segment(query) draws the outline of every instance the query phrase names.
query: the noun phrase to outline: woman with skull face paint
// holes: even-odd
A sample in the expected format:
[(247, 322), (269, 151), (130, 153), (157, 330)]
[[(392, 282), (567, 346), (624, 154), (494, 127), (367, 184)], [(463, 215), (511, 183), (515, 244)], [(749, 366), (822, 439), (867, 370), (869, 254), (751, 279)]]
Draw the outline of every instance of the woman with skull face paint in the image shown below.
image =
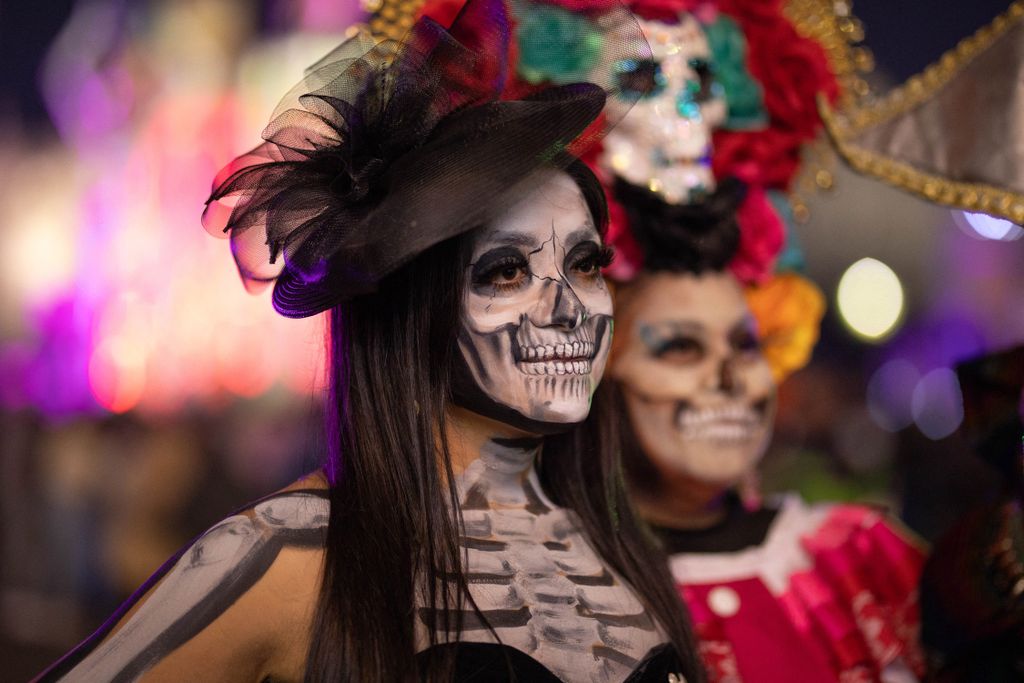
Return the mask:
[[(608, 426), (588, 421), (589, 404), (609, 352), (611, 301), (600, 270), (609, 260), (601, 237), (607, 217), (601, 185), (571, 154), (583, 150), (601, 131), (588, 127), (602, 111), (607, 91), (583, 81), (516, 100), (501, 100), (510, 21), (500, 0), (471, 0), (447, 30), (431, 20), (420, 20), (401, 44), (354, 37), (319, 63), (277, 111), (260, 146), (227, 167), (217, 179), (203, 222), (229, 234), (236, 261), (247, 286), (273, 283), (273, 304), (286, 317), (330, 313), (329, 461), (326, 469), (221, 521), (170, 562), (94, 636), (47, 671), (42, 680), (126, 680), (393, 681), (402, 680), (660, 681), (701, 680), (686, 621), (665, 566), (644, 562), (651, 552), (626, 501)], [(606, 48), (627, 59), (650, 54), (629, 13), (620, 11)]]
[[(806, 505), (794, 494), (764, 504), (744, 499), (739, 489), (752, 476), (770, 438), (777, 388), (740, 283), (724, 268), (737, 227), (726, 215), (716, 229), (723, 250), (712, 252), (680, 223), (673, 235), (641, 240), (648, 249), (657, 243), (661, 259), (647, 250), (648, 262), (634, 280), (617, 288), (618, 331), (605, 390), (627, 420), (622, 443), (624, 464), (638, 510), (656, 530), (668, 554), (672, 573), (692, 616), (711, 681), (760, 681), (915, 680), (923, 669), (917, 645), (918, 618), (915, 587), (922, 563), (922, 549), (899, 525), (866, 508), (849, 505)], [(666, 228), (646, 222), (627, 204), (634, 232)], [(665, 253), (682, 256), (673, 266)]]
[[(619, 218), (609, 236), (620, 256), (607, 272), (620, 282), (616, 292), (617, 330), (607, 379), (594, 403), (601, 420), (625, 422), (619, 441), (636, 506), (662, 538), (678, 588), (690, 608), (709, 678), (718, 681), (912, 680), (923, 671), (916, 642), (917, 616), (915, 588), (922, 561), (920, 548), (895, 523), (857, 506), (807, 506), (793, 496), (766, 505), (740, 498), (740, 485), (751, 477), (770, 439), (778, 379), (803, 364), (810, 352), (824, 303), (816, 289), (794, 273), (771, 274), (783, 242), (783, 222), (768, 193), (785, 189), (796, 168), (800, 145), (812, 139), (819, 125), (815, 96), (834, 96), (836, 84), (817, 45), (797, 33), (782, 13), (781, 3), (758, 0), (634, 0), (629, 3), (653, 49), (649, 60), (626, 60), (612, 65), (622, 89), (639, 99), (607, 139), (599, 159)], [(561, 36), (584, 36), (600, 19), (602, 0), (552, 0)], [(579, 66), (526, 46), (520, 50), (520, 75), (532, 82), (563, 82)], [(764, 346), (751, 307), (772, 332), (785, 332), (793, 344)], [(544, 30), (540, 15), (521, 24), (520, 37)], [(778, 259), (792, 264), (793, 251)], [(800, 312), (784, 321), (785, 310)]]

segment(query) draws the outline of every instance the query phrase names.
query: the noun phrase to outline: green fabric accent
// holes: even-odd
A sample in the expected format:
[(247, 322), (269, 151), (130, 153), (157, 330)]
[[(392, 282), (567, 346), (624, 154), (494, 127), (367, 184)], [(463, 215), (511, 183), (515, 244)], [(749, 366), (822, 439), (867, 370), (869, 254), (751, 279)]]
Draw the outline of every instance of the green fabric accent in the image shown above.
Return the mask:
[(778, 190), (767, 190), (766, 195), (772, 206), (783, 222), (785, 232), (783, 247), (776, 261), (775, 272), (781, 272), (792, 271), (800, 273), (804, 272), (806, 268), (806, 261), (804, 252), (796, 231), (796, 223), (794, 218), (791, 204), (786, 194)]
[(518, 73), (526, 81), (533, 84), (548, 82), (556, 84), (565, 84), (586, 81), (589, 74), (599, 61), (603, 46), (602, 34), (589, 19), (554, 6), (537, 5), (530, 9), (521, 20), (516, 30), (519, 52)]
[(751, 75), (746, 66), (746, 57), (747, 47), (744, 35), (738, 24), (726, 15), (720, 13), (714, 22), (704, 27), (713, 59), (716, 79), (723, 86), (728, 112), (728, 116), (724, 127), (730, 129), (748, 129), (765, 125), (768, 121), (761, 86)]

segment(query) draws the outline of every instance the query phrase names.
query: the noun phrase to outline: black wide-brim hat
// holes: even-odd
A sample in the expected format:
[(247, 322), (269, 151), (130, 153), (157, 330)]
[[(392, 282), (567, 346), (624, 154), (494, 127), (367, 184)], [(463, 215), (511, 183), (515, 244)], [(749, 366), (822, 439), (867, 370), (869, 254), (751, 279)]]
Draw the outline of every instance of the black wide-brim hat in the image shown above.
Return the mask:
[(622, 59), (643, 59), (650, 51), (636, 22), (626, 10), (605, 15), (604, 61), (594, 69), (594, 81), (545, 88), (524, 99), (501, 100), (508, 66), (511, 20), (503, 0), (469, 0), (448, 30), (427, 17), (417, 21), (405, 40), (377, 43), (362, 34), (347, 41), (313, 67), (277, 108), (260, 146), (233, 161), (218, 174), (202, 220), (209, 231), (230, 236), (233, 254), (246, 287), (253, 291), (274, 282), (273, 305), (283, 316), (303, 318), (375, 289), (380, 280), (435, 244), (492, 221), (538, 183), (540, 168), (562, 168), (602, 136), (610, 122), (595, 126), (610, 96), (619, 99), (618, 118), (628, 110), (628, 95), (617, 91), (613, 64)]

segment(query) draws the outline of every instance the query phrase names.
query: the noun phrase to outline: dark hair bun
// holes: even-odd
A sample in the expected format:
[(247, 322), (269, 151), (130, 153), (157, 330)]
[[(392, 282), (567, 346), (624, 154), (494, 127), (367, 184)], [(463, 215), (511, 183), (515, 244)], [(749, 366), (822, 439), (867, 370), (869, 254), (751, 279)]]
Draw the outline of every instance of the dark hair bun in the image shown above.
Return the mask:
[(648, 271), (686, 272), (695, 274), (724, 270), (737, 252), (740, 240), (737, 211), (745, 195), (746, 185), (739, 180), (730, 177), (719, 183), (717, 190), (700, 203), (679, 205), (669, 204), (646, 188), (633, 185), (617, 177), (613, 189), (616, 200), (621, 203), (627, 214), (630, 230), (643, 253), (643, 268)]

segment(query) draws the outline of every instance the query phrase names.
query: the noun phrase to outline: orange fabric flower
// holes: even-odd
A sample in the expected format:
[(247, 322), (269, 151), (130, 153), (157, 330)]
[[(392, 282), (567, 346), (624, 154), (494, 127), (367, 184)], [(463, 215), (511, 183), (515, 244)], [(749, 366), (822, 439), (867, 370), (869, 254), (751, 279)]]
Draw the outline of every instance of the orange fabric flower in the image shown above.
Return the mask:
[(770, 365), (776, 382), (780, 382), (793, 372), (803, 367), (810, 359), (814, 346), (818, 340), (820, 324), (825, 310), (825, 297), (817, 286), (805, 278), (793, 272), (784, 272), (773, 277), (763, 284), (745, 288), (745, 292), (748, 305), (758, 325), (764, 354)]

